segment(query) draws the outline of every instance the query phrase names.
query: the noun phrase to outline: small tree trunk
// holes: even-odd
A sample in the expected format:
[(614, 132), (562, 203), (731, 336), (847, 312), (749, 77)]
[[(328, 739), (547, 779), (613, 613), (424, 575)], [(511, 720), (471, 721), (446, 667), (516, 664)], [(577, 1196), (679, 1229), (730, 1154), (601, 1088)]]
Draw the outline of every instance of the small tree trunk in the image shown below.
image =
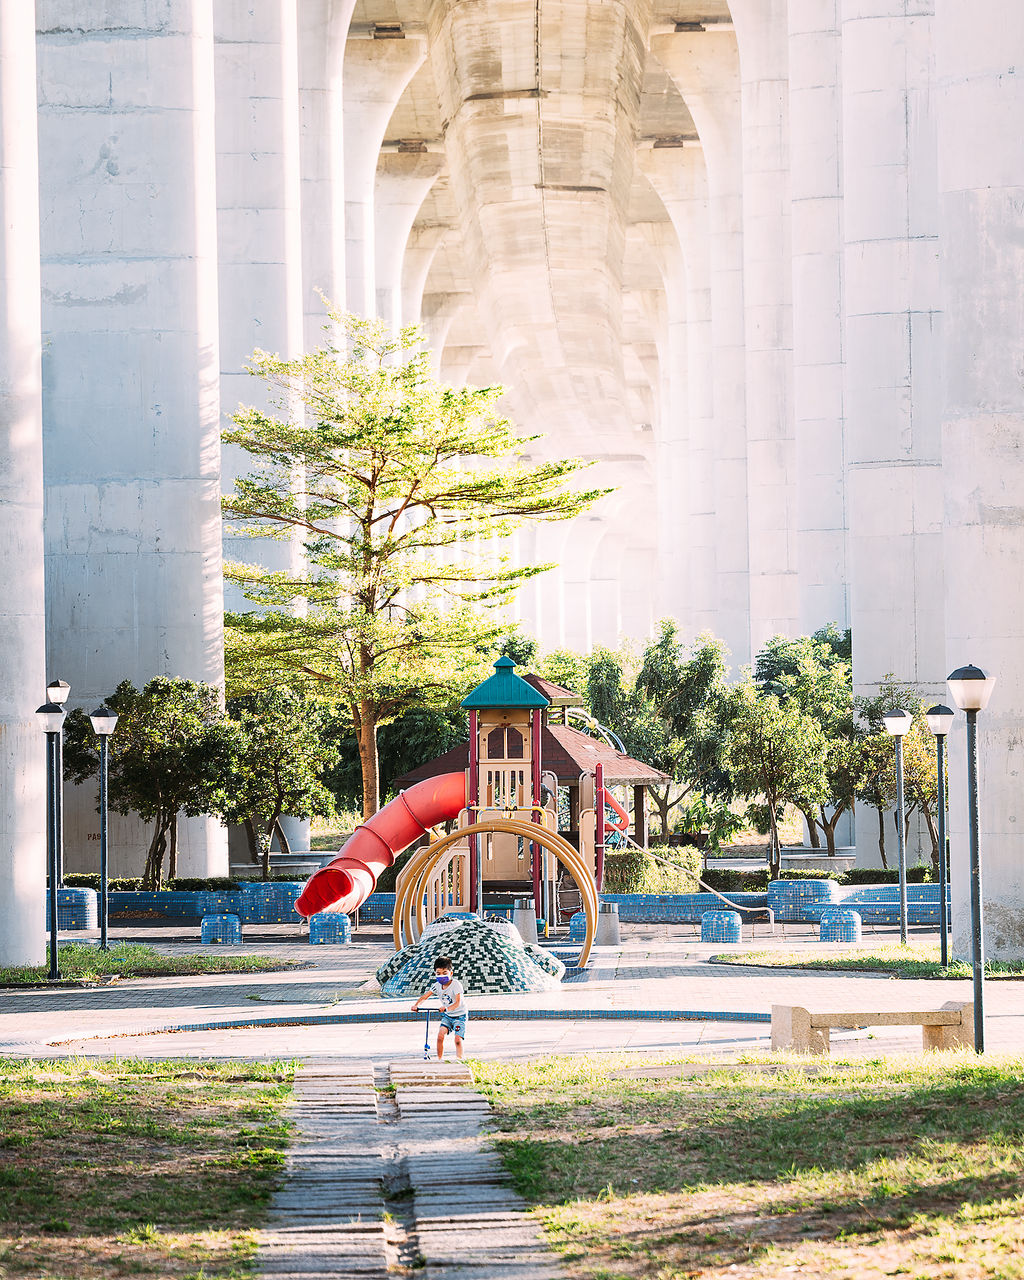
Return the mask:
[(177, 876), (177, 856), (178, 816), (175, 812), (170, 821), (169, 834), (170, 834), (169, 857), (169, 865), (168, 876), (171, 880)]
[(243, 825), (246, 835), (250, 859), (254, 865), (258, 865), (260, 860), (259, 837), (255, 826), (251, 818), (248, 817), (244, 820)]
[(820, 849), (820, 839), (817, 822), (812, 811), (804, 810), (801, 809), (808, 835), (810, 847), (816, 849)]
[(881, 862), (883, 869), (888, 869), (885, 842), (884, 811), (880, 806), (876, 808), (878, 816), (878, 845)]
[(163, 859), (167, 842), (167, 817), (161, 809), (157, 816), (153, 836), (149, 848), (143, 874), (142, 890), (152, 892), (158, 890), (161, 879)]
[(781, 844), (776, 821), (774, 805), (769, 805), (770, 839), (769, 862), (769, 880), (778, 879), (781, 868)]
[(931, 858), (933, 874), (937, 879), (939, 871), (939, 845), (938, 836), (929, 804), (922, 804), (921, 807), (926, 823), (929, 834), (931, 846)]
[(649, 787), (648, 791), (657, 813), (661, 826), (661, 834), (666, 837), (667, 843), (670, 806), (669, 801), (669, 788), (665, 788), (664, 796), (657, 788)]
[(260, 827), (261, 857), (261, 877), (264, 882), (268, 881), (270, 877), (270, 854), (274, 824), (272, 820), (265, 828)]
[(369, 702), (363, 700), (359, 705), (357, 729), (362, 779), (363, 797), (363, 817), (366, 822), (379, 810), (379, 768), (377, 744), (377, 728), (376, 717)]

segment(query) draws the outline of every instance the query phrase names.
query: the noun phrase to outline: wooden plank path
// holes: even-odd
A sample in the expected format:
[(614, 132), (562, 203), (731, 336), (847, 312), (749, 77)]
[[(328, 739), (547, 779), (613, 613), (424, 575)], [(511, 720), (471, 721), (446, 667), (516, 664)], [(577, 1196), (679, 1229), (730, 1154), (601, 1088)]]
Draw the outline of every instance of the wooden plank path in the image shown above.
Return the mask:
[(510, 1188), (500, 1160), (487, 1141), (485, 1125), (491, 1106), (473, 1087), (470, 1071), (458, 1063), (400, 1062), (377, 1064), (366, 1062), (317, 1063), (299, 1070), (289, 1117), (296, 1126), (296, 1140), (287, 1157), (284, 1183), (273, 1198), (269, 1226), (261, 1233), (256, 1272), (270, 1280), (313, 1280), (325, 1276), (350, 1276), (354, 1280), (391, 1280), (407, 1271), (430, 1280), (562, 1280), (563, 1273), (521, 1200)]

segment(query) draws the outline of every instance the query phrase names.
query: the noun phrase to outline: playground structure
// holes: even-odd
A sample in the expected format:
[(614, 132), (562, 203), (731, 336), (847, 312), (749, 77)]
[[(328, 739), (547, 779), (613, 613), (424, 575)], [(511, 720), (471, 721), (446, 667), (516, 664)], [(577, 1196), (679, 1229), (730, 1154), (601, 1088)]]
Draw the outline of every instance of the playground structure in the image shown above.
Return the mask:
[[(450, 912), (472, 913), (482, 918), (497, 894), (507, 906), (530, 898), (537, 917), (555, 924), (560, 917), (581, 909), (587, 922), (579, 963), (585, 966), (596, 934), (599, 893), (603, 878), (607, 810), (612, 810), (611, 825), (620, 829), (628, 823), (628, 812), (611, 796), (604, 774), (610, 770), (615, 781), (631, 781), (640, 791), (645, 783), (663, 781), (665, 776), (574, 728), (549, 722), (551, 706), (569, 707), (577, 698), (566, 690), (534, 677), (518, 677), (509, 658), (497, 660), (494, 673), (461, 702), (469, 714), (470, 743), (420, 768), (399, 795), (353, 834), (334, 860), (311, 876), (295, 906), (304, 917), (325, 910), (352, 912), (366, 899), (383, 869), (391, 865), (398, 854), (428, 835), (428, 843), (415, 851), (397, 877), (393, 929), (396, 951), (416, 941), (430, 922)], [(569, 828), (559, 831), (559, 789), (568, 795)], [(573, 899), (566, 910), (559, 903), (569, 883)]]

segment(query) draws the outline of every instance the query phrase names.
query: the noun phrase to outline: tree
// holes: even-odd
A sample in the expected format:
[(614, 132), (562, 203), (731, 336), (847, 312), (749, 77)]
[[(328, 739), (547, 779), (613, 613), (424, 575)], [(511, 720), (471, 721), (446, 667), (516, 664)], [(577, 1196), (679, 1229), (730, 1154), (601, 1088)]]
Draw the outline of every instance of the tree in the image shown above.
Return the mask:
[(843, 814), (853, 810), (857, 796), (876, 770), (873, 747), (854, 713), (850, 635), (831, 624), (810, 636), (791, 639), (776, 635), (756, 657), (755, 680), (760, 691), (773, 694), (783, 703), (793, 699), (801, 711), (819, 725), (826, 739), (825, 771), (827, 794), (821, 802), (810, 796), (796, 801), (804, 816), (812, 848), (820, 847), (819, 831), (825, 835), (828, 854), (834, 857), (836, 827)]
[(285, 687), (235, 699), (228, 706), (235, 737), (221, 814), (227, 821), (244, 826), (253, 863), (259, 863), (264, 880), (270, 877), (270, 847), (276, 830), (285, 851), (288, 845), (279, 819), (285, 814), (297, 817), (327, 816), (333, 812), (333, 798), (323, 783), (323, 775), (337, 763), (337, 746), (324, 732), (326, 716), (323, 707)]
[(504, 538), (524, 522), (566, 520), (586, 510), (604, 491), (571, 492), (565, 485), (583, 464), (576, 460), (524, 461), (532, 437), (520, 438), (496, 407), (502, 388), (453, 389), (433, 379), (420, 333), (411, 327), (392, 338), (383, 323), (344, 316), (328, 306), (329, 317), (346, 333), (346, 350), (330, 345), (291, 361), (256, 351), (250, 370), (281, 393), (282, 418), (253, 408), (241, 408), (223, 439), (247, 452), (258, 466), (223, 501), (230, 526), (247, 537), (302, 538), (309, 569), (305, 573), (272, 572), (255, 565), (229, 564), (225, 574), (259, 610), (226, 615), (230, 692), (248, 692), (280, 682), (319, 687), (345, 705), (359, 744), (364, 817), (376, 812), (379, 790), (377, 728), (413, 706), (438, 704), (507, 630), (493, 613), (524, 581), (551, 566), (514, 566), (501, 551)]
[(780, 700), (777, 695), (759, 691), (751, 679), (735, 688), (730, 710), (732, 735), (727, 754), (727, 764), (738, 792), (749, 799), (760, 797), (763, 802), (762, 817), (771, 838), (769, 859), (770, 873), (777, 877), (781, 864), (781, 846), (777, 825), (785, 804), (821, 803), (827, 796), (825, 765), (827, 740), (819, 725), (801, 710), (794, 699)]
[[(884, 818), (886, 810), (895, 808), (897, 796), (895, 750), (892, 740), (885, 732), (882, 718), (886, 711), (895, 709), (909, 712), (913, 718), (911, 727), (903, 738), (904, 777), (905, 789), (904, 837), (908, 836), (910, 821), (915, 812), (921, 812), (929, 834), (932, 862), (937, 876), (939, 851), (935, 809), (938, 799), (938, 772), (934, 738), (927, 725), (924, 702), (916, 689), (897, 681), (893, 673), (888, 673), (874, 698), (857, 698), (857, 707), (872, 734), (874, 769), (865, 788), (866, 798), (878, 811), (879, 849), (883, 866), (887, 866)], [(899, 817), (894, 811), (893, 820), (898, 823)]]
[(560, 650), (546, 656), (540, 668), (544, 676), (581, 693), (592, 716), (616, 734), (629, 754), (670, 775), (672, 781), (664, 786), (646, 788), (660, 819), (662, 834), (668, 834), (672, 811), (681, 805), (711, 825), (715, 839), (727, 834), (733, 821), (727, 803), (731, 795), (731, 780), (723, 766), (724, 746), (728, 736), (728, 692), (725, 681), (725, 650), (722, 642), (703, 634), (690, 649), (682, 643), (675, 620), (663, 619), (656, 635), (637, 656), (627, 649), (596, 648), (588, 658)]
[[(190, 816), (222, 812), (225, 785), (235, 746), (235, 736), (226, 722), (216, 687), (188, 680), (163, 677), (150, 680), (140, 692), (126, 679), (106, 701), (118, 714), (117, 730), (109, 740), (109, 803), (116, 813), (135, 812), (155, 824), (143, 874), (143, 888), (155, 890), (162, 880), (164, 855), (169, 853), (169, 876), (177, 872), (177, 820), (180, 813)], [(97, 772), (99, 765), (98, 747), (87, 716), (78, 709), (68, 716), (65, 731), (65, 775), (78, 784)]]

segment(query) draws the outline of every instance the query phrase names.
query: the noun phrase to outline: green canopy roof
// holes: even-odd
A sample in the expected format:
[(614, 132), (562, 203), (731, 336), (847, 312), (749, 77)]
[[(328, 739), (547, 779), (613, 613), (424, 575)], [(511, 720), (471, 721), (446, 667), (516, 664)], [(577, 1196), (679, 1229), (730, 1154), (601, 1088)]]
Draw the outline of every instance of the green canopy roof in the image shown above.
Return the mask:
[(509, 658), (503, 656), (494, 663), (495, 673), (465, 697), (460, 705), (466, 709), (515, 709), (547, 707), (550, 700), (514, 672), (514, 662)]

